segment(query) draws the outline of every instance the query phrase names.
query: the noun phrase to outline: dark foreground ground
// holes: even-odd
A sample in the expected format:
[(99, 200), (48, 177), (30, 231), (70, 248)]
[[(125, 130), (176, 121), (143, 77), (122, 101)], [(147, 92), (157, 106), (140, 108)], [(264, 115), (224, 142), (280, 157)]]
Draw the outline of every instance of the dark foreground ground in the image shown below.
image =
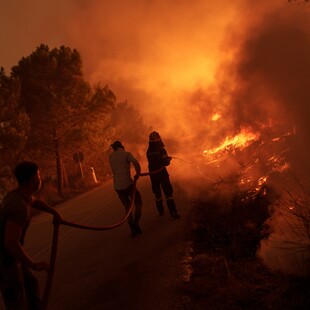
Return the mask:
[(268, 215), (267, 209), (268, 205), (267, 197), (258, 196), (251, 200), (244, 199), (237, 195), (230, 201), (223, 201), (221, 191), (216, 190), (202, 195), (205, 199), (193, 201), (193, 207), (190, 218), (188, 236), (189, 244), (187, 256), (184, 263), (184, 268), (188, 273), (188, 278), (185, 277), (181, 289), (184, 302), (182, 309), (219, 309), (223, 310), (246, 309), (255, 309), (259, 310), (272, 309), (310, 309), (310, 279), (287, 276), (269, 271), (255, 255), (260, 240), (263, 236), (263, 224)]

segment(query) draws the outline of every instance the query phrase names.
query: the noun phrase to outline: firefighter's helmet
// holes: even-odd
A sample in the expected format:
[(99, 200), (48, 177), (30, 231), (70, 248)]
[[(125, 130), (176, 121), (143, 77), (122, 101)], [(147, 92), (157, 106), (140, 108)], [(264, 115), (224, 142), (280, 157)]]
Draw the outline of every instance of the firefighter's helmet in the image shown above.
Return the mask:
[(160, 142), (161, 140), (161, 138), (158, 132), (154, 131), (149, 135), (149, 142)]

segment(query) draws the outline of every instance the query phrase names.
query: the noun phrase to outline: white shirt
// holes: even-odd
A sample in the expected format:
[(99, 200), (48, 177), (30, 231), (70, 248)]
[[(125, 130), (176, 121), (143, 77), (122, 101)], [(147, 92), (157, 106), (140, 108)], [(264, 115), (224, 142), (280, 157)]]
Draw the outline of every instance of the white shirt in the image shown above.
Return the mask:
[(135, 169), (137, 174), (141, 173), (141, 168), (138, 162), (130, 152), (126, 152), (123, 148), (118, 148), (117, 150), (112, 152), (109, 156), (110, 165), (112, 170), (114, 186), (115, 190), (123, 190), (128, 188), (133, 182), (130, 173), (130, 163), (133, 163)]

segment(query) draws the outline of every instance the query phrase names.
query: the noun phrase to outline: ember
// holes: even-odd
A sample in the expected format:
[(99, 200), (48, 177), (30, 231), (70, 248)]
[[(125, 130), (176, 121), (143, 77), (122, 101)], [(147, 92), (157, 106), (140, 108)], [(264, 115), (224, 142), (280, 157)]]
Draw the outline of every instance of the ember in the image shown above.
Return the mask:
[(220, 114), (216, 113), (212, 116), (212, 121), (216, 121), (222, 116)]

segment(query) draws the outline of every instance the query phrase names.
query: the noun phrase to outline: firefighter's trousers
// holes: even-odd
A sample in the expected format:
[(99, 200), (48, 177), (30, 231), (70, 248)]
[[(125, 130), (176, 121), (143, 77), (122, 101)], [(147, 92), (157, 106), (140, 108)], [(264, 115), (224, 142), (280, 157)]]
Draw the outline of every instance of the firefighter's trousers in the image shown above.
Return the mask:
[(171, 216), (176, 218), (177, 214), (177, 211), (173, 197), (173, 188), (171, 184), (168, 172), (166, 168), (157, 173), (153, 174), (150, 174), (150, 177), (152, 186), (152, 190), (155, 196), (155, 200), (157, 209), (160, 215), (163, 215), (164, 211), (162, 193), (163, 190), (166, 199), (167, 207)]

